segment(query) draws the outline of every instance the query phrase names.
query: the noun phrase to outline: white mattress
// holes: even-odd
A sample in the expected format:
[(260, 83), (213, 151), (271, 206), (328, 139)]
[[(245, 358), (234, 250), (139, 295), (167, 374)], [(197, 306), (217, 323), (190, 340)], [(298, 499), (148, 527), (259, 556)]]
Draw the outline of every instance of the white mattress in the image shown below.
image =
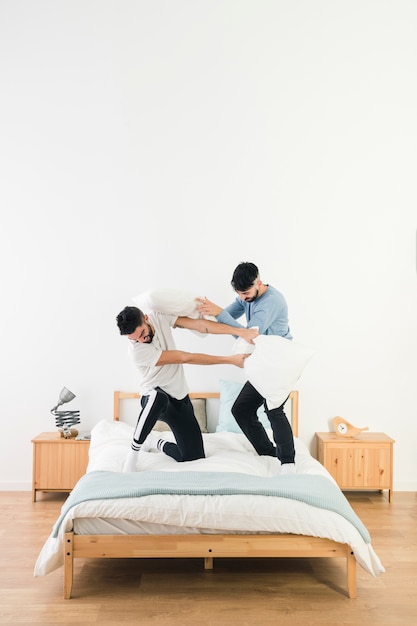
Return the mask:
[[(357, 529), (341, 515), (294, 500), (279, 497), (238, 495), (226, 496), (152, 495), (139, 498), (124, 498), (113, 500), (96, 500), (78, 504), (69, 511), (61, 525), (58, 537), (49, 537), (41, 550), (35, 566), (35, 577), (44, 575), (63, 565), (63, 534), (72, 528), (79, 534), (156, 534), (241, 533), (292, 533), (326, 538), (350, 545), (359, 564), (374, 577), (385, 571), (371, 544), (365, 542)], [(280, 473), (280, 464), (277, 459), (257, 455), (244, 435), (223, 432), (203, 435), (206, 458), (180, 464), (160, 452), (140, 452), (137, 471), (158, 470), (174, 472), (191, 471), (239, 472), (261, 476), (272, 476)], [(120, 472), (129, 448), (133, 428), (124, 423), (101, 421), (92, 431), (88, 472), (99, 470)], [(296, 437), (296, 473), (325, 475), (333, 484), (333, 479), (321, 464), (311, 456), (305, 445)], [(172, 440), (172, 433), (163, 433), (166, 438)]]

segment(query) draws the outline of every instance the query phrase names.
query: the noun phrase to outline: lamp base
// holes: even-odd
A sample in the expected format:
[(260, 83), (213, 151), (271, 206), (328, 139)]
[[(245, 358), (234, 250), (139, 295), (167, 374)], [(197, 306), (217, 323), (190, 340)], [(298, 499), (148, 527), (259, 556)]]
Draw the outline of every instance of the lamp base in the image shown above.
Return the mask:
[(69, 429), (66, 429), (65, 432), (63, 428), (58, 430), (61, 439), (62, 438), (68, 439), (72, 438), (76, 438), (78, 435), (78, 430), (73, 428)]

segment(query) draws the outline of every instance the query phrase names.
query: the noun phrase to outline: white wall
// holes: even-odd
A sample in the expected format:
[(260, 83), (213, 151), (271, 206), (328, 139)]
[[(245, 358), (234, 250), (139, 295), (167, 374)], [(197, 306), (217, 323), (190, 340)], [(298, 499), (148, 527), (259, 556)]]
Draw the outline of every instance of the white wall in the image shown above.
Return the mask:
[[(316, 348), (316, 355), (300, 381), (301, 436), (315, 451), (314, 432), (330, 429), (331, 418), (339, 414), (358, 426), (385, 432), (396, 439), (394, 479), (396, 489), (417, 490), (417, 327), (416, 225), (417, 117), (417, 3), (405, 0), (287, 1), (273, 0), (0, 0), (0, 137), (1, 387), (0, 489), (30, 489), (33, 435), (56, 428), (50, 410), (64, 384), (78, 396), (68, 407), (81, 409), (81, 429), (89, 429), (101, 418), (111, 418), (113, 389), (135, 389), (136, 376), (126, 357), (126, 341), (118, 335), (114, 317), (134, 295), (150, 287), (176, 286), (192, 290), (226, 306), (234, 296), (229, 283), (233, 269), (243, 259), (257, 263), (263, 279), (283, 291), (288, 300), (293, 337)], [(220, 377), (240, 379), (242, 372), (233, 367), (186, 368), (192, 390), (217, 390)], [(200, 338), (179, 330), (179, 348), (225, 354), (231, 350), (232, 338)]]

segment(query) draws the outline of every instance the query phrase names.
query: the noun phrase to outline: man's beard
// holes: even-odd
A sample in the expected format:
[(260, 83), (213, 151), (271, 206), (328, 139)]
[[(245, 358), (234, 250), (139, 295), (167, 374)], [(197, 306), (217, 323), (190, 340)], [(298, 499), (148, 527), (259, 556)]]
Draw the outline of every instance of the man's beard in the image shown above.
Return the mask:
[(245, 301), (248, 302), (252, 302), (257, 298), (259, 294), (259, 290), (257, 289), (255, 294), (254, 296), (250, 298), (246, 298)]
[(146, 324), (148, 328), (148, 333), (144, 338), (144, 343), (151, 343), (153, 339), (154, 335), (154, 332), (152, 328), (149, 324)]

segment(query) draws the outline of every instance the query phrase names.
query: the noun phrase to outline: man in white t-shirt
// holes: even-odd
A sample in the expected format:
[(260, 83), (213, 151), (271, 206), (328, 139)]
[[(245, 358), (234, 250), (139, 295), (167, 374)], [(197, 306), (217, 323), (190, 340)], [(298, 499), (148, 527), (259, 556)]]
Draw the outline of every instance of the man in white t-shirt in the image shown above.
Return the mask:
[(139, 451), (158, 419), (165, 421), (174, 433), (176, 443), (167, 442), (162, 439), (157, 440), (157, 448), (179, 462), (197, 459), (205, 456), (201, 432), (188, 394), (189, 390), (183, 370), (183, 364), (209, 365), (220, 364), (231, 364), (242, 368), (244, 360), (249, 354), (241, 354), (226, 356), (217, 356), (177, 350), (172, 334), (172, 328), (185, 328), (203, 333), (239, 335), (250, 343), (258, 334), (257, 329), (236, 328), (222, 323), (154, 312), (145, 315), (138, 307), (127, 306), (118, 315), (116, 319), (120, 334), (128, 337), (130, 343), (129, 353), (140, 374), (141, 409), (132, 439), (131, 448), (123, 469), (124, 473), (136, 471)]

